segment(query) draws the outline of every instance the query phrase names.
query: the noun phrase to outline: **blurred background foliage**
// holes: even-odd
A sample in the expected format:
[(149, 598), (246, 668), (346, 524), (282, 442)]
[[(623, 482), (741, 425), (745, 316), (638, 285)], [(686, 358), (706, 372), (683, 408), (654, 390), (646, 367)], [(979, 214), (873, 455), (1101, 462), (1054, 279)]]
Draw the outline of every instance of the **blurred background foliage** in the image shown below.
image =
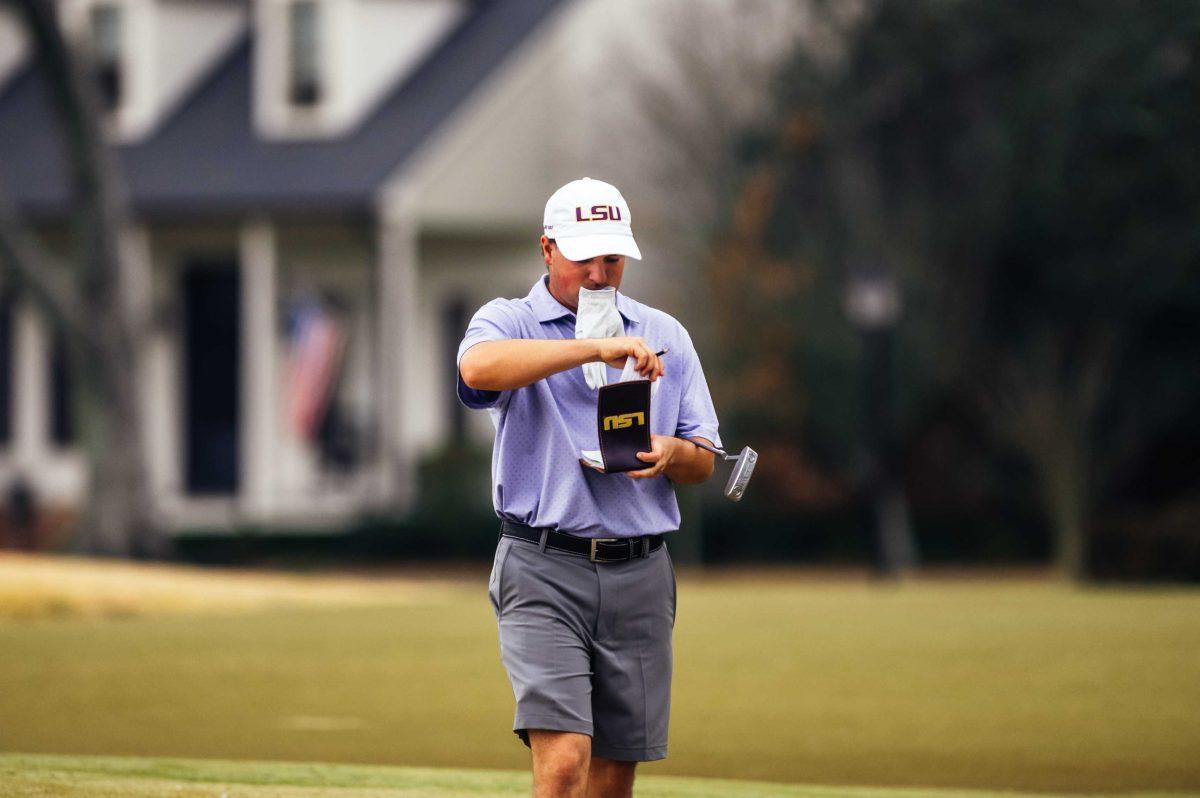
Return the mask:
[[(846, 24), (836, 49), (799, 48), (778, 79), (772, 124), (744, 137), (741, 188), (708, 265), (724, 348), (719, 403), (726, 439), (756, 442), (764, 456), (747, 505), (765, 509), (795, 542), (771, 541), (767, 551), (830, 557), (846, 554), (865, 469), (861, 428), (871, 382), (859, 378), (866, 342), (845, 313), (847, 286), (854, 273), (894, 278), (902, 307), (893, 332), (894, 446), (884, 446), (903, 482), (916, 538), (926, 560), (1055, 557), (1066, 572), (1116, 576), (1200, 577), (1199, 407), (1200, 285), (1196, 279), (1200, 180), (1197, 36), (1200, 32), (1200, 5), (1174, 3), (884, 0)], [(731, 553), (772, 525), (753, 513), (722, 512), (712, 552)]]

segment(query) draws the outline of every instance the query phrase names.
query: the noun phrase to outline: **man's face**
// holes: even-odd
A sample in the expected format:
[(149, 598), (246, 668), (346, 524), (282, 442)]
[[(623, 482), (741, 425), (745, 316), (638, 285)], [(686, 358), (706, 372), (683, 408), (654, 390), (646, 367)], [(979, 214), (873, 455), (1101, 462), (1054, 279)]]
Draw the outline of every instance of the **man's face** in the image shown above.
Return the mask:
[(572, 261), (565, 258), (557, 246), (546, 237), (542, 235), (541, 244), (544, 259), (549, 271), (549, 290), (558, 302), (576, 311), (580, 285), (592, 291), (609, 287), (619, 288), (625, 263), (625, 256), (615, 254), (598, 256), (585, 261)]

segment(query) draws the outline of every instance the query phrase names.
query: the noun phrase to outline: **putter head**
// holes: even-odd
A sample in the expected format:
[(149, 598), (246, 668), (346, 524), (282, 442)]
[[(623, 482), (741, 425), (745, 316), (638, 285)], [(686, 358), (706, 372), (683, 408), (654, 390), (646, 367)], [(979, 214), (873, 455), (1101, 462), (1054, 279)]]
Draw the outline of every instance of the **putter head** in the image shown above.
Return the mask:
[(741, 500), (755, 467), (757, 457), (757, 453), (749, 447), (744, 447), (737, 458), (736, 462), (724, 491), (724, 495), (731, 500), (736, 502)]

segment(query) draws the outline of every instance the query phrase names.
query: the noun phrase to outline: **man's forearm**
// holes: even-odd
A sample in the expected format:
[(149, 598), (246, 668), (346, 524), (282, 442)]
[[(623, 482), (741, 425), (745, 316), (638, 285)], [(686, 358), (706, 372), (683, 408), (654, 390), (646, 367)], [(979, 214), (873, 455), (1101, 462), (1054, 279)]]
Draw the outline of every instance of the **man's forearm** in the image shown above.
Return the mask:
[[(712, 475), (716, 456), (682, 438), (673, 438), (677, 443), (677, 450), (668, 466), (664, 470), (664, 474), (671, 482), (679, 484), (695, 484), (704, 482)], [(712, 446), (711, 441), (698, 437), (695, 439)]]
[(595, 339), (542, 340), (538, 339), (510, 339), (497, 341), (484, 341), (470, 347), (460, 360), (460, 373), (467, 386), (479, 390), (511, 390), (524, 387), (556, 373), (599, 360), (599, 350)]

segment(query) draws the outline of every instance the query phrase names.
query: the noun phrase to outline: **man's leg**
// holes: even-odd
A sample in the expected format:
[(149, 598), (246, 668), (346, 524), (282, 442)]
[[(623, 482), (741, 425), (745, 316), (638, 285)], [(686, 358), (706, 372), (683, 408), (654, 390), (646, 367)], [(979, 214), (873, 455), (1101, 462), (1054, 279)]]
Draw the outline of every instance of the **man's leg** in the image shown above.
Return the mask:
[(533, 798), (583, 798), (588, 793), (591, 738), (587, 735), (578, 733), (529, 729), (527, 732), (533, 760)]
[(667, 755), (667, 747), (672, 659), (671, 642), (675, 600), (673, 571), (665, 545), (646, 558), (613, 564), (600, 569), (601, 593), (605, 598), (592, 645), (592, 709), (593, 725), (592, 758), (627, 762), (660, 760)]
[(587, 798), (631, 798), (635, 774), (636, 762), (618, 761), (594, 756), (591, 760), (588, 772), (587, 791)]

